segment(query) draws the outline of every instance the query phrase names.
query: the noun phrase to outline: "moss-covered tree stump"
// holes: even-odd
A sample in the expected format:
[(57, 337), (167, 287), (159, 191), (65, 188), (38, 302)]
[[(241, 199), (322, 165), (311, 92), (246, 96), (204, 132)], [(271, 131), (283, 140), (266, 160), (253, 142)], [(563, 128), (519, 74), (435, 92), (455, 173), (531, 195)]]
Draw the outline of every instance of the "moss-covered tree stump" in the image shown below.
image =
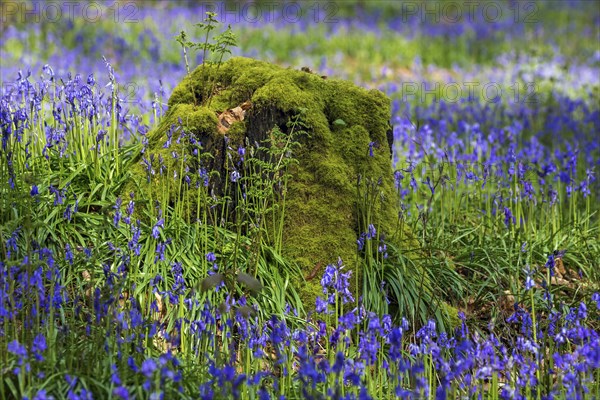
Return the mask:
[[(210, 179), (211, 191), (221, 195), (232, 171), (227, 152), (235, 154), (240, 147), (251, 147), (268, 139), (276, 126), (284, 135), (292, 130), (288, 123), (300, 115), (306, 134), (298, 137), (300, 144), (292, 155), (298, 161), (288, 172), (292, 175), (287, 184), (283, 222), (282, 253), (301, 266), (308, 278), (303, 292), (311, 301), (319, 291), (319, 279), (326, 265), (337, 261), (340, 256), (348, 269), (356, 268), (357, 240), (375, 228), (377, 239), (395, 240), (397, 236), (399, 208), (395, 192), (391, 158), (390, 100), (380, 91), (361, 88), (347, 81), (325, 78), (307, 71), (290, 69), (247, 58), (234, 58), (219, 66), (200, 66), (182, 81), (174, 90), (168, 104), (169, 110), (159, 127), (150, 134), (149, 154), (161, 154), (165, 163), (172, 163), (171, 169), (176, 170), (178, 161), (169, 156), (172, 150), (164, 148), (167, 141), (176, 142), (178, 133), (172, 127), (181, 123), (186, 132), (202, 144), (202, 151), (212, 154), (203, 166), (214, 172)], [(137, 165), (133, 171), (138, 184), (146, 184), (143, 165)], [(190, 149), (178, 148), (190, 158)], [(174, 186), (170, 192), (181, 194)], [(195, 201), (193, 194), (188, 201)]]

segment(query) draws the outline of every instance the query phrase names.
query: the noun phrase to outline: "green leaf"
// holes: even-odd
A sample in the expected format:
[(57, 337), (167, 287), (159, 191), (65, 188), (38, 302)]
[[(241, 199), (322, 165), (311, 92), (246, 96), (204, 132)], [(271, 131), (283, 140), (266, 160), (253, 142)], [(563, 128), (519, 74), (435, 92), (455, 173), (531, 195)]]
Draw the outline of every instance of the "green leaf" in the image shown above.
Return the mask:
[(335, 125), (342, 126), (346, 126), (346, 122), (345, 121), (341, 119), (338, 119), (333, 122)]

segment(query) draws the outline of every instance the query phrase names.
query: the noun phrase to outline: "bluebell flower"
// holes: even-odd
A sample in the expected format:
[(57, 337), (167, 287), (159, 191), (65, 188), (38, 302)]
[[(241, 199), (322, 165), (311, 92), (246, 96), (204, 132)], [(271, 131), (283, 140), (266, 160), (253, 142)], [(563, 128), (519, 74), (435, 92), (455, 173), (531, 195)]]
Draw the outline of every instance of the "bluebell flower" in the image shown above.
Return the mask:
[(156, 363), (153, 359), (149, 358), (149, 359), (144, 360), (140, 369), (141, 373), (148, 378), (152, 376), (154, 372), (157, 368), (157, 364)]
[(334, 281), (336, 273), (337, 272), (335, 267), (331, 264), (326, 267), (323, 275), (320, 282), (324, 294), (327, 294), (328, 290), (328, 289), (332, 284)]
[(366, 236), (366, 234), (365, 233), (361, 233), (361, 234), (357, 240), (358, 250), (358, 251), (362, 251), (364, 247)]
[(63, 214), (63, 218), (70, 222), (72, 218), (73, 214), (73, 209), (71, 204), (68, 204)]
[(130, 394), (128, 389), (124, 386), (119, 386), (113, 389), (113, 395), (116, 396), (121, 399), (125, 400), (129, 400), (133, 398)]
[(244, 161), (244, 157), (246, 153), (246, 149), (244, 147), (240, 146), (239, 147), (237, 152), (240, 158), (241, 163), (242, 162)]
[(73, 253), (71, 249), (70, 244), (67, 243), (65, 247), (65, 258), (67, 262), (71, 265), (73, 264), (74, 258)]
[(108, 140), (107, 131), (103, 129), (99, 129), (96, 135), (95, 140), (96, 141), (98, 150), (100, 149), (100, 143), (106, 138), (108, 142)]
[(584, 302), (580, 302), (577, 315), (580, 320), (587, 318), (587, 308), (585, 303)]
[(264, 387), (260, 387), (257, 393), (258, 394), (259, 400), (271, 400), (271, 396), (267, 390)]
[(55, 198), (54, 202), (54, 206), (63, 204), (65, 197), (64, 192), (65, 194), (65, 189), (61, 190), (57, 189), (51, 185), (50, 184), (49, 189), (50, 193), (54, 194)]
[(206, 168), (199, 168), (198, 171), (198, 176), (199, 180), (197, 181), (196, 188), (198, 188), (201, 184), (205, 187), (209, 187), (209, 174)]
[(591, 297), (592, 301), (594, 301), (595, 302), (598, 309), (599, 311), (600, 309), (600, 293), (598, 292), (594, 292)]
[(371, 141), (369, 144), (369, 157), (374, 157), (374, 153), (373, 148), (376, 143), (376, 142)]
[(33, 398), (32, 400), (53, 400), (56, 399), (52, 396), (47, 394), (46, 390), (44, 389), (40, 389)]
[(13, 231), (9, 237), (6, 242), (7, 256), (9, 259), (11, 255), (11, 251), (16, 251), (17, 249), (17, 239), (18, 239), (21, 228), (19, 227)]
[(512, 222), (513, 226), (516, 222), (516, 218), (513, 215), (511, 211), (508, 207), (504, 207), (504, 222), (507, 228), (510, 226), (511, 222)]
[(33, 341), (32, 347), (32, 351), (34, 356), (37, 361), (43, 361), (44, 359), (42, 353), (44, 353), (47, 348), (46, 340), (44, 335), (40, 333), (40, 334), (36, 335)]
[(402, 187), (402, 180), (404, 179), (404, 175), (401, 173), (402, 172), (398, 170), (394, 172), (394, 176), (395, 186), (397, 189), (401, 189)]
[(206, 260), (209, 262), (215, 262), (216, 260), (216, 255), (212, 252), (210, 252), (206, 254)]
[(162, 228), (164, 225), (164, 219), (162, 218), (160, 219), (159, 219), (153, 227), (152, 230), (152, 236), (154, 239), (158, 239), (160, 234), (160, 229), (158, 228)]
[(116, 203), (112, 208), (116, 210), (116, 211), (113, 217), (113, 226), (118, 227), (122, 214), (120, 208), (121, 210), (122, 201), (121, 197), (116, 198)]
[(352, 311), (347, 313), (339, 317), (339, 322), (340, 326), (344, 328), (346, 330), (351, 330), (359, 323), (359, 319), (357, 315), (355, 310)]
[(380, 321), (377, 315), (378, 314), (372, 313), (374, 312), (369, 312), (369, 316), (368, 329), (371, 332), (375, 332), (375, 331), (379, 332), (381, 329)]
[(546, 262), (545, 267), (549, 269), (550, 273), (550, 276), (554, 276), (555, 259), (554, 254), (549, 254)]
[(376, 229), (373, 224), (369, 224), (367, 233), (366, 238), (369, 239), (375, 238), (377, 233)]
[(51, 81), (53, 81), (54, 76), (54, 72), (52, 68), (52, 67), (47, 64), (46, 64), (42, 67), (42, 71), (48, 75)]
[(535, 286), (535, 282), (534, 281), (530, 275), (528, 275), (526, 276), (525, 285), (525, 290), (528, 291), (534, 287)]
[(418, 190), (418, 185), (415, 178), (413, 174), (411, 174), (410, 181), (410, 187), (412, 188), (413, 192), (417, 192)]
[(154, 261), (155, 265), (160, 259), (160, 261), (164, 261), (164, 252), (165, 254), (166, 247), (170, 242), (168, 241), (166, 242), (160, 242), (158, 243), (155, 251), (156, 255)]
[(435, 193), (435, 188), (432, 183), (430, 177), (428, 176), (424, 182), (428, 187), (430, 190), (432, 197)]
[(138, 368), (134, 359), (133, 356), (129, 356), (127, 362), (128, 367), (129, 367), (132, 372), (137, 373), (139, 369)]
[(67, 400), (93, 400), (94, 398), (91, 391), (85, 390), (87, 389), (82, 388), (77, 395), (72, 389), (67, 392)]
[(135, 255), (139, 256), (141, 253), (141, 244), (139, 244), (139, 240), (141, 237), (141, 223), (139, 219), (136, 222), (135, 226), (131, 225), (132, 238), (128, 242), (128, 250), (133, 251)]
[(115, 363), (111, 367), (111, 382), (113, 385), (120, 386), (121, 384), (121, 380), (118, 373), (118, 369)]
[(173, 133), (176, 129), (175, 124), (172, 124), (170, 128), (168, 129), (167, 134), (167, 138), (163, 146), (163, 148), (170, 148), (172, 140)]
[(26, 359), (28, 355), (28, 353), (26, 347), (18, 342), (17, 340), (12, 340), (14, 341), (9, 342), (7, 348), (8, 352), (9, 352), (15, 355), (21, 359)]
[(77, 383), (78, 379), (76, 376), (72, 376), (68, 374), (65, 374), (65, 381), (67, 382), (69, 389), (73, 389)]

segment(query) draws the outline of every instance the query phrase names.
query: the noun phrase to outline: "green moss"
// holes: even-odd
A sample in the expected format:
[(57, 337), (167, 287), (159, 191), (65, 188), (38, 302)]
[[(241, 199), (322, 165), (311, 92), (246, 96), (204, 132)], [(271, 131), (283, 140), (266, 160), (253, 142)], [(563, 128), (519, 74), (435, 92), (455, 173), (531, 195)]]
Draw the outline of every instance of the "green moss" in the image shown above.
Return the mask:
[(229, 128), (227, 133), (232, 142), (236, 144), (243, 145), (245, 137), (246, 128), (246, 124), (241, 121), (237, 121), (232, 124)]
[(449, 325), (446, 330), (448, 332), (452, 332), (456, 328), (460, 327), (462, 322), (458, 315), (458, 310), (447, 303), (443, 302), (440, 306), (441, 310), (445, 315)]

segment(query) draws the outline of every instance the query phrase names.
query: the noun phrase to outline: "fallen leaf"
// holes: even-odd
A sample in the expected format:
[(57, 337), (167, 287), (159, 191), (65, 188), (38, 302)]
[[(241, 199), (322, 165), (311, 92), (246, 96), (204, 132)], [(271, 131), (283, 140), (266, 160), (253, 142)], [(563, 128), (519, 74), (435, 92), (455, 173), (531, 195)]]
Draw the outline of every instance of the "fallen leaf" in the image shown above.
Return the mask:
[(225, 111), (218, 115), (218, 119), (219, 123), (217, 127), (219, 132), (222, 134), (228, 133), (227, 132), (233, 123), (242, 121), (244, 120), (246, 111), (251, 107), (251, 102), (247, 101), (236, 107)]

